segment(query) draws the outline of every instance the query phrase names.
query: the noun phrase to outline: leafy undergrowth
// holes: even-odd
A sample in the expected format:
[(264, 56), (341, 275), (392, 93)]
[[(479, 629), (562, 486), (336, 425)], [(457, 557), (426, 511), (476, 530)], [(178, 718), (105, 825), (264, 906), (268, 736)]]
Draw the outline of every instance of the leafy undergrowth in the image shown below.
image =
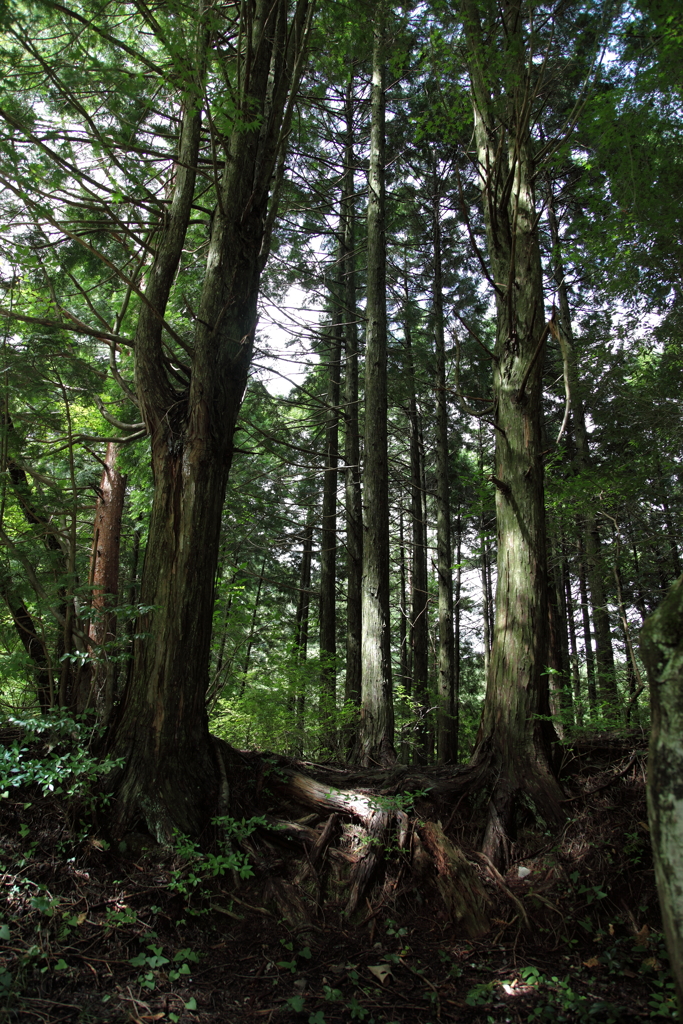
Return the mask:
[[(264, 820), (220, 822), (228, 843), (207, 852), (180, 836), (174, 852), (151, 849), (149, 839), (133, 835), (124, 845), (108, 845), (85, 820), (93, 811), (86, 798), (69, 797), (45, 777), (7, 788), (0, 803), (0, 857), (3, 904), (0, 913), (0, 1012), (8, 1019), (54, 1022), (144, 1022), (301, 1024), (482, 1022), (623, 1022), (676, 1017), (672, 982), (661, 934), (647, 827), (642, 757), (616, 752), (585, 764), (568, 785), (567, 824), (557, 836), (530, 825), (514, 849), (515, 863), (501, 882), (474, 855), (478, 825), (476, 813), (452, 820), (447, 831), (485, 874), (493, 930), (481, 941), (464, 940), (424, 875), (413, 874), (408, 855), (393, 859), (363, 912), (354, 923), (344, 919), (333, 889), (322, 894), (315, 923), (288, 924), (268, 895), (263, 855), (254, 871), (249, 860)], [(267, 870), (284, 870), (271, 856)]]

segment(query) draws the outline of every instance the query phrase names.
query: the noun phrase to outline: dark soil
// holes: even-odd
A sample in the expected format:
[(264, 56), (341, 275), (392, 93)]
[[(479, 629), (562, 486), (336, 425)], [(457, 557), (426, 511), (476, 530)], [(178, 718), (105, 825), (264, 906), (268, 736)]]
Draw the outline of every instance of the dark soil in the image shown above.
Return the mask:
[[(335, 1024), (346, 1021), (489, 1024), (532, 1021), (621, 1022), (675, 1017), (673, 990), (661, 933), (647, 825), (643, 755), (617, 746), (587, 756), (567, 785), (567, 823), (554, 835), (531, 821), (515, 843), (514, 862), (503, 880), (475, 853), (485, 810), (474, 805), (443, 817), (448, 835), (477, 866), (490, 898), (491, 933), (476, 942), (463, 936), (449, 914), (429, 873), (408, 851), (393, 853), (363, 909), (353, 921), (344, 918), (344, 880), (328, 881), (320, 864), (301, 875), (304, 854), (289, 852), (268, 833), (254, 833), (241, 848), (252, 851), (255, 876), (241, 881), (233, 871), (212, 875), (222, 864), (205, 856), (163, 852), (143, 836), (133, 836), (119, 849), (84, 826), (81, 814), (51, 794), (13, 789), (0, 802), (0, 833), (3, 907), (0, 913), (0, 1012), (7, 1020), (57, 1022), (174, 1021), (219, 1024)], [(302, 902), (313, 908), (307, 923), (294, 924)], [(289, 894), (293, 910), (287, 917), (282, 908)]]

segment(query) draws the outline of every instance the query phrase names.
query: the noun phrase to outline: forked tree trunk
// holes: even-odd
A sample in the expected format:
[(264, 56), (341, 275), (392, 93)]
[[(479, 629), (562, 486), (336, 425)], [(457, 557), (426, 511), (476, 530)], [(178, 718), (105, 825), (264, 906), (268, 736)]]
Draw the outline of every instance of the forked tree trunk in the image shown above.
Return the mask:
[[(547, 579), (541, 427), (541, 357), (546, 334), (542, 278), (533, 187), (535, 169), (527, 93), (527, 59), (520, 3), (503, 1), (485, 24), (477, 4), (464, 0), (465, 28), (469, 50), (476, 139), (492, 278), (496, 296), (497, 326), (494, 360), (495, 471), (498, 553), (495, 625), (485, 703), (474, 758), (485, 760), (500, 772), (491, 799), (483, 850), (496, 865), (506, 864), (514, 834), (515, 803), (523, 791), (548, 821), (561, 818), (561, 791), (550, 768), (548, 737), (538, 715), (547, 713)], [(503, 52), (493, 68), (498, 77), (492, 82), (484, 36), (495, 31)]]
[[(179, 139), (172, 193), (155, 238), (155, 252), (138, 318), (135, 344), (137, 395), (150, 436), (154, 497), (141, 589), (141, 602), (147, 609), (140, 621), (135, 644), (133, 677), (126, 689), (108, 747), (125, 764), (115, 780), (115, 823), (120, 830), (142, 820), (159, 841), (169, 842), (175, 828), (197, 834), (227, 798), (225, 773), (221, 773), (209, 733), (206, 709), (213, 603), (224, 495), (233, 451), (233, 436), (251, 360), (260, 276), (267, 254), (274, 207), (268, 198), (280, 174), (291, 109), (290, 96), (297, 83), (308, 29), (309, 3), (297, 0), (291, 15), (288, 0), (250, 0), (241, 7), (240, 35), (236, 35), (235, 129), (222, 140), (225, 156), (220, 177), (215, 177), (216, 199), (192, 344), (178, 337), (164, 318), (184, 246), (195, 197), (195, 180), (202, 142), (202, 112), (207, 101), (206, 81), (215, 12), (200, 4), (194, 55), (183, 88)], [(175, 346), (173, 359), (167, 355), (169, 345)]]

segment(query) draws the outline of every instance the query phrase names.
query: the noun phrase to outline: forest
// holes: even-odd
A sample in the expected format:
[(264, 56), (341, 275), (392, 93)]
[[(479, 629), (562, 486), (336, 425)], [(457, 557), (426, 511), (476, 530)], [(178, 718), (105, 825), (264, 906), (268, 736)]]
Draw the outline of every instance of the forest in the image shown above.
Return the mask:
[(0, 1005), (9, 1018), (54, 1021), (480, 1022), (676, 1020), (683, 1004), (683, 714), (682, 423), (683, 12), (676, 0), (404, 0), (5, 0), (0, 5), (0, 464)]

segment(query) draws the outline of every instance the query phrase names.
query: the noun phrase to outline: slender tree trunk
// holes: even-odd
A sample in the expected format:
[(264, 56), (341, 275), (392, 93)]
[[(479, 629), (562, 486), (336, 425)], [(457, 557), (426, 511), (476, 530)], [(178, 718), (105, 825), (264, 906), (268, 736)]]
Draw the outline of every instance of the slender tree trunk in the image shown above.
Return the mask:
[(432, 182), (432, 241), (434, 265), (432, 297), (432, 308), (436, 363), (436, 504), (439, 643), (437, 681), (437, 758), (439, 763), (450, 764), (457, 762), (457, 726), (455, 720), (455, 681), (453, 615), (453, 599), (448, 420), (443, 303), (443, 289), (441, 247), (441, 217), (436, 162)]
[(562, 556), (562, 576), (565, 593), (566, 620), (570, 652), (570, 662), (574, 703), (576, 711), (576, 724), (583, 725), (583, 717), (581, 697), (581, 686), (579, 668), (577, 640), (574, 613), (574, 605), (570, 579), (565, 552), (563, 543)]
[(408, 613), (407, 608), (406, 573), (406, 554), (404, 534), (404, 514), (403, 503), (401, 502), (399, 513), (399, 574), (400, 608), (399, 636), (400, 652), (400, 683), (409, 693), (408, 637), (407, 632)]
[(460, 506), (458, 512), (456, 523), (456, 573), (454, 603), (454, 694), (452, 724), (454, 739), (454, 751), (452, 755), (456, 763), (460, 755), (459, 735), (460, 717), (461, 650), (461, 603), (462, 581), (462, 522)]
[(421, 442), (409, 313), (406, 294), (406, 307), (404, 311), (404, 335), (409, 395), (412, 545), (410, 635), (412, 674), (411, 692), (417, 703), (416, 764), (426, 764), (428, 755), (429, 664), (428, 610), (428, 570), (426, 521), (423, 512), (423, 465), (424, 459)]
[[(246, 686), (247, 676), (250, 668), (251, 654), (256, 634), (256, 627), (260, 608), (261, 598), (267, 555), (264, 554), (261, 565), (254, 605), (252, 612), (248, 637), (244, 660), (242, 668), (242, 679), (240, 689), (240, 694), (243, 694)], [(309, 578), (310, 576), (310, 558), (309, 560)]]
[(559, 738), (564, 740), (565, 728), (571, 711), (572, 693), (570, 686), (570, 674), (569, 655), (567, 643), (567, 619), (564, 588), (561, 571), (561, 558), (551, 559), (549, 575), (548, 613), (549, 639), (547, 670), (549, 677), (550, 710), (554, 717), (554, 726)]
[[(307, 658), (309, 634), (309, 620), (311, 585), (311, 573), (313, 549), (313, 532), (314, 528), (312, 513), (310, 513), (302, 538), (303, 547), (302, 552), (299, 587), (295, 621), (294, 645), (297, 653), (297, 663), (304, 666)], [(304, 750), (306, 694), (306, 678), (304, 673), (299, 673), (295, 695), (296, 723), (298, 754), (302, 757)]]
[(22, 600), (14, 593), (7, 577), (0, 580), (0, 592), (8, 607), (17, 635), (32, 663), (37, 696), (41, 712), (46, 715), (54, 703), (54, 682), (49, 654), (42, 636), (35, 624), (31, 614)]
[[(595, 515), (589, 511), (582, 519), (586, 556), (586, 565), (595, 632), (595, 664), (598, 688), (602, 699), (608, 703), (613, 703), (617, 696), (615, 668), (604, 574), (604, 568), (598, 524)], [(559, 297), (562, 352), (570, 388), (570, 401), (576, 448), (576, 465), (579, 473), (586, 473), (590, 467), (591, 458), (579, 377), (577, 369), (570, 309), (564, 269), (561, 254), (561, 243), (551, 186), (549, 190), (548, 215), (554, 254), (553, 269)]]
[(385, 88), (384, 51), (385, 14), (384, 0), (377, 0), (375, 8), (371, 103), (371, 134), (368, 203), (368, 260), (366, 322), (365, 405), (364, 529), (362, 598), (362, 696), (359, 759), (364, 765), (390, 763), (395, 760), (393, 744), (394, 724), (391, 667), (389, 601), (389, 499), (388, 476), (386, 271), (385, 204)]
[(670, 558), (675, 578), (681, 576), (681, 563), (672, 513), (668, 495), (668, 491), (660, 459), (657, 454), (655, 457), (656, 483), (662, 505)]
[(90, 695), (86, 706), (94, 706), (100, 723), (106, 725), (110, 718), (114, 697), (116, 661), (111, 659), (111, 646), (115, 642), (117, 633), (116, 614), (110, 609), (118, 601), (121, 527), (126, 484), (126, 479), (116, 467), (117, 447), (114, 442), (108, 442), (96, 508), (94, 534), (90, 567), (90, 581), (93, 586), (89, 635), (96, 653), (90, 683)]
[(336, 287), (333, 294), (334, 317), (329, 348), (325, 471), (323, 485), (321, 544), (320, 559), (320, 587), (319, 624), (320, 654), (322, 667), (320, 705), (322, 723), (329, 723), (325, 729), (324, 742), (330, 751), (336, 750), (337, 744), (335, 719), (336, 713), (336, 624), (337, 502), (338, 470), (339, 454), (338, 447), (340, 384), (343, 314)]
[[(344, 415), (345, 429), (345, 513), (347, 576), (345, 698), (347, 702), (360, 707), (361, 699), (361, 639), (362, 634), (361, 607), (363, 552), (363, 519), (360, 469), (358, 336), (357, 325), (355, 255), (354, 136), (354, 106), (353, 73), (348, 80), (345, 97), (345, 146), (341, 236), (343, 248), (342, 268), (344, 284), (345, 409)], [(344, 747), (349, 751), (357, 741), (357, 730), (353, 726), (346, 731)]]
[(133, 530), (133, 547), (131, 557), (130, 576), (128, 588), (128, 603), (131, 608), (131, 616), (126, 630), (127, 646), (124, 678), (126, 686), (130, 684), (133, 677), (133, 670), (134, 662), (133, 658), (136, 621), (132, 614), (132, 610), (138, 602), (138, 589), (139, 585), (138, 574), (140, 551), (140, 529), (136, 526)]
[(597, 701), (597, 694), (595, 680), (595, 664), (594, 660), (586, 575), (583, 542), (579, 533), (578, 542), (578, 570), (584, 642), (584, 648), (586, 663), (587, 687), (588, 701), (590, 708), (595, 708)]

